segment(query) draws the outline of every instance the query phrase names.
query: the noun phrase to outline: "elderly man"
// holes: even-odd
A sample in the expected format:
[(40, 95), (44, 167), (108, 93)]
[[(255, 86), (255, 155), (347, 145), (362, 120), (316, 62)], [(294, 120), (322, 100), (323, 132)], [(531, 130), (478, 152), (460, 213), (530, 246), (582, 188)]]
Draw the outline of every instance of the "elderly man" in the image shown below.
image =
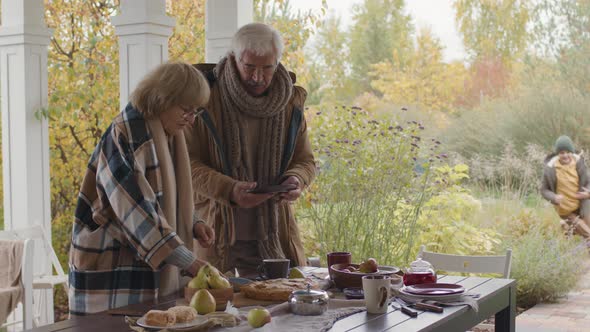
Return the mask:
[[(195, 190), (195, 207), (200, 217), (207, 221), (215, 229), (216, 239), (215, 247), (205, 253), (205, 258), (224, 271), (235, 268), (247, 273), (254, 271), (264, 258), (289, 258), (292, 265), (305, 265), (305, 258), (299, 232), (290, 203), (296, 200), (315, 177), (315, 165), (303, 112), (306, 93), (304, 89), (294, 85), (288, 72), (280, 62), (284, 46), (279, 33), (272, 27), (259, 23), (253, 23), (244, 26), (234, 35), (230, 52), (213, 69), (205, 72), (211, 87), (211, 97), (205, 111), (199, 117), (191, 130), (186, 132), (192, 169), (192, 178)], [(290, 190), (286, 192), (254, 193), (250, 192), (259, 185), (289, 185)]]

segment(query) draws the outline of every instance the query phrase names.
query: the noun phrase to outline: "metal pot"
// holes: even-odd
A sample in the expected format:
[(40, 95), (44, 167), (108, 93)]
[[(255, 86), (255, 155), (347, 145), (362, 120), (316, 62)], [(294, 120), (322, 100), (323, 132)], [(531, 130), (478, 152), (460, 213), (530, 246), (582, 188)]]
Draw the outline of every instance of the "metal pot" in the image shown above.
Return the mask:
[(327, 311), (328, 307), (329, 296), (325, 291), (317, 290), (312, 290), (310, 284), (307, 285), (307, 290), (299, 290), (293, 291), (289, 297), (288, 302), (292, 313), (298, 315), (310, 316), (313, 315), (320, 315)]

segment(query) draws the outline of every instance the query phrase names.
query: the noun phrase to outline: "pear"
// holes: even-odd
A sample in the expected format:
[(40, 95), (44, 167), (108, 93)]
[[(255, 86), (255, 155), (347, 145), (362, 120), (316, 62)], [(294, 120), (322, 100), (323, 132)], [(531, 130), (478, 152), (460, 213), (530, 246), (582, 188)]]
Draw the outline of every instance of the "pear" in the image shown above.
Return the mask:
[(229, 288), (232, 286), (231, 285), (227, 279), (219, 273), (218, 269), (212, 266), (210, 266), (209, 270), (209, 274), (208, 283), (211, 289), (218, 289)]
[(256, 328), (262, 327), (266, 324), (271, 322), (271, 315), (269, 311), (267, 309), (263, 308), (254, 308), (249, 311), (247, 317), (248, 323), (249, 323), (251, 327)]
[(190, 306), (194, 308), (200, 315), (204, 315), (213, 312), (215, 312), (216, 308), (216, 302), (214, 297), (210, 294), (208, 290), (204, 289), (201, 289), (195, 293), (192, 297), (190, 302)]
[(218, 276), (211, 276), (209, 279), (209, 286), (213, 289), (221, 289), (228, 288), (232, 287), (230, 283), (227, 279), (220, 275), (216, 275)]
[(208, 274), (210, 270), (207, 263), (207, 265), (202, 266), (199, 270), (196, 277), (192, 279), (191, 279), (186, 287), (200, 289), (205, 289), (209, 288), (208, 285), (208, 280), (209, 276)]
[(288, 277), (290, 279), (298, 279), (305, 278), (305, 277), (302, 271), (296, 267), (294, 267), (290, 269)]

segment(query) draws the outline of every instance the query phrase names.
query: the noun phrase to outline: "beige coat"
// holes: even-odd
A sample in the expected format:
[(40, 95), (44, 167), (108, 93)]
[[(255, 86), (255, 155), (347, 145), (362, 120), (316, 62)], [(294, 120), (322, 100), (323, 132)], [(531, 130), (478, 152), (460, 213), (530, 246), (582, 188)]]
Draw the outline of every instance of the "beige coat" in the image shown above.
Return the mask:
[[(223, 214), (225, 210), (222, 206), (231, 206), (230, 195), (236, 180), (223, 174), (223, 167), (220, 162), (218, 146), (210, 130), (201, 115), (197, 120), (194, 127), (186, 132), (187, 140), (191, 162), (193, 187), (195, 192), (195, 210), (198, 216), (204, 220), (216, 230), (216, 243), (211, 249), (202, 249), (199, 256), (221, 269), (226, 270), (228, 247), (228, 243), (233, 243), (235, 237), (233, 224), (222, 227), (225, 220)], [(296, 176), (305, 187), (311, 183), (317, 173), (311, 146), (307, 133), (307, 128), (304, 117), (297, 132), (295, 149), (291, 157), (283, 177)], [(286, 202), (279, 205), (279, 238), (284, 252), (294, 265), (305, 265), (306, 261), (297, 223), (295, 219), (292, 206)], [(220, 90), (214, 81), (211, 91), (211, 97), (207, 108), (207, 112), (218, 134), (219, 142), (223, 145), (220, 110), (221, 105)], [(303, 110), (306, 94), (304, 89), (296, 86), (292, 99), (287, 108), (288, 113), (285, 119), (290, 122), (295, 107)], [(258, 132), (248, 132), (244, 135), (258, 135)]]

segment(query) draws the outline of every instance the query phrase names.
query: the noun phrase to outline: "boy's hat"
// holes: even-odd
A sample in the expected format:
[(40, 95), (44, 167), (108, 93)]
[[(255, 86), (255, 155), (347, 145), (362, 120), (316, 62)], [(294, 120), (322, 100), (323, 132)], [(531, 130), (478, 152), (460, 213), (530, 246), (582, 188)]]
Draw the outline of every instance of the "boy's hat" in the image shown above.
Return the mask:
[(556, 140), (554, 149), (555, 153), (559, 153), (561, 151), (568, 151), (572, 153), (575, 153), (574, 143), (573, 142), (568, 136), (564, 135), (562, 135)]

